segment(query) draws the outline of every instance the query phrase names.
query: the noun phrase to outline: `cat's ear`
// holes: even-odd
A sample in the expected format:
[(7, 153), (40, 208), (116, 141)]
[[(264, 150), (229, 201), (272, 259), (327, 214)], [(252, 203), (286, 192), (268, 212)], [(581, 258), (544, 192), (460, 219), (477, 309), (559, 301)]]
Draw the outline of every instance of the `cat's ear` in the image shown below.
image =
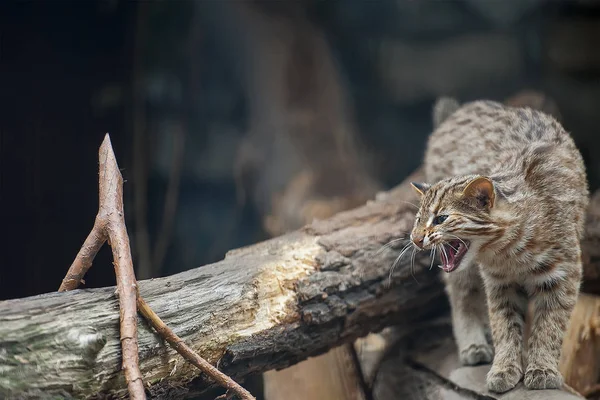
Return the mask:
[(421, 196), (423, 196), (427, 190), (432, 186), (430, 184), (424, 183), (410, 182), (412, 183), (410, 183), (413, 189)]
[(495, 191), (493, 182), (487, 177), (480, 176), (473, 179), (468, 183), (463, 191), (463, 196), (469, 198), (475, 199), (480, 206), (490, 209), (494, 206), (495, 198)]

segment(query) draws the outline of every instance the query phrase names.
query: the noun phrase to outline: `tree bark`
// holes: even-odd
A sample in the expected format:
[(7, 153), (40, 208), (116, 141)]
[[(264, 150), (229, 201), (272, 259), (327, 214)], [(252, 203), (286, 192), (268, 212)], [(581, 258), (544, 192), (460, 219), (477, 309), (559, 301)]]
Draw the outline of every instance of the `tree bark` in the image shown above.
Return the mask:
[[(168, 277), (138, 282), (141, 294), (160, 317), (192, 348), (233, 378), (241, 379), (251, 374), (286, 367), (392, 324), (409, 325), (447, 312), (447, 304), (437, 272), (429, 269), (428, 253), (417, 253), (413, 267), (409, 255), (400, 260), (390, 277), (390, 268), (399, 251), (393, 250), (382, 251), (382, 246), (393, 239), (406, 236), (413, 223), (414, 207), (408, 203), (417, 200), (406, 182), (423, 178), (416, 173), (403, 184), (361, 207), (312, 224), (298, 231), (228, 253), (223, 261)], [(119, 318), (118, 304), (114, 287), (49, 294), (0, 302), (0, 398), (34, 399), (56, 397), (85, 399), (100, 398), (121, 398), (127, 395), (126, 384), (120, 368)], [(205, 391), (211, 384), (169, 347), (140, 319), (138, 335), (140, 354), (140, 368), (151, 398), (187, 398)], [(584, 249), (588, 253), (598, 240), (598, 219), (590, 217)], [(599, 204), (596, 200), (592, 204), (591, 215)], [(586, 271), (593, 267), (586, 257)], [(406, 243), (400, 241), (394, 250)]]
[[(288, 366), (393, 323), (415, 321), (445, 309), (442, 287), (424, 257), (417, 257), (412, 271), (407, 257), (400, 262), (389, 281), (389, 271), (398, 251), (379, 251), (384, 244), (408, 231), (412, 225), (413, 209), (404, 200), (415, 201), (409, 188), (405, 186), (365, 206), (313, 224), (301, 230), (258, 244), (229, 252), (223, 261), (169, 277), (139, 282), (141, 294), (160, 317), (193, 349), (234, 378), (242, 378), (250, 374)], [(118, 329), (118, 304), (113, 287), (52, 294), (0, 302), (0, 398), (43, 398), (55, 395), (79, 398), (112, 398), (126, 396), (126, 387), (120, 367), (120, 347)], [(155, 333), (140, 318), (138, 338), (140, 353), (140, 368), (152, 398), (184, 398), (204, 391), (210, 384), (169, 347), (160, 342)]]

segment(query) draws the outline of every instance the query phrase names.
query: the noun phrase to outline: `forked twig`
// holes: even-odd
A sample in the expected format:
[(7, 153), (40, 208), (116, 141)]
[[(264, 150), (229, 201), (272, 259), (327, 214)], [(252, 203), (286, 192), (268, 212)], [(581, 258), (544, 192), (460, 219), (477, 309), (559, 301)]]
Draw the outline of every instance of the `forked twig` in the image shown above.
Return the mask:
[(112, 249), (120, 309), (120, 335), (123, 357), (122, 363), (131, 399), (146, 399), (141, 373), (139, 369), (137, 334), (137, 317), (136, 302), (137, 286), (133, 268), (129, 240), (125, 226), (123, 200), (123, 181), (111, 143), (109, 135), (106, 134), (99, 151), (99, 208), (93, 228), (76, 257), (58, 291), (67, 291), (77, 288), (83, 277), (91, 265), (97, 253), (107, 239)]
[(169, 342), (177, 352), (230, 392), (234, 393), (243, 400), (256, 400), (252, 395), (229, 377), (210, 364), (191, 349), (160, 319), (139, 295), (133, 267), (129, 239), (124, 218), (123, 195), (123, 179), (117, 164), (109, 135), (106, 134), (99, 151), (99, 208), (94, 225), (63, 280), (58, 291), (67, 291), (76, 289), (91, 266), (98, 251), (107, 240), (112, 248), (115, 272), (117, 279), (117, 290), (120, 306), (120, 334), (123, 357), (123, 366), (131, 400), (146, 400), (141, 373), (139, 367), (137, 333), (137, 315), (138, 307), (140, 312), (165, 340)]

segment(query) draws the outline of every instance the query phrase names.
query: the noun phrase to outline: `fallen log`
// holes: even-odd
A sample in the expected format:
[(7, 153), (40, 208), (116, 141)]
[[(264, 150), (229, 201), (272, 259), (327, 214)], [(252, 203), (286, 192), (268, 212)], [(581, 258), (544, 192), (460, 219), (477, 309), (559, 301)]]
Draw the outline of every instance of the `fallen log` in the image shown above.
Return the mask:
[[(429, 254), (417, 253), (413, 265), (409, 254), (389, 273), (398, 251), (381, 249), (383, 245), (406, 235), (412, 226), (416, 197), (405, 183), (362, 207), (338, 214), (330, 219), (315, 222), (301, 230), (250, 246), (229, 252), (223, 261), (168, 277), (138, 282), (140, 292), (155, 312), (192, 348), (234, 379), (269, 370), (283, 368), (392, 324), (409, 324), (428, 320), (447, 311), (447, 305), (437, 271), (430, 271)], [(114, 287), (42, 295), (0, 302), (0, 398), (38, 399), (54, 397), (88, 399), (126, 397), (126, 382), (120, 369), (119, 312)], [(167, 345), (140, 318), (138, 334), (140, 369), (150, 397), (175, 399), (191, 397), (205, 391), (211, 384)], [(593, 232), (596, 219), (590, 218), (587, 232)], [(405, 239), (393, 243), (393, 249), (402, 248)], [(423, 178), (419, 174), (409, 177), (407, 181)]]
[[(168, 277), (139, 282), (140, 293), (156, 313), (192, 348), (233, 378), (240, 379), (250, 374), (288, 366), (393, 323), (416, 321), (444, 310), (444, 300), (441, 286), (423, 254), (416, 258), (412, 271), (408, 256), (399, 263), (390, 278), (390, 267), (398, 251), (380, 251), (383, 245), (391, 240), (405, 235), (412, 225), (413, 207), (403, 201), (416, 201), (410, 190), (405, 184), (401, 189), (362, 207), (313, 224), (302, 230), (261, 243), (229, 252), (223, 261)], [(117, 398), (126, 396), (126, 387), (120, 367), (119, 319), (118, 304), (113, 287), (49, 294), (0, 302), (0, 398), (43, 398), (55, 395), (78, 398)], [(193, 367), (188, 365), (140, 319), (138, 334), (140, 369), (151, 398), (184, 398), (205, 390), (209, 384)]]

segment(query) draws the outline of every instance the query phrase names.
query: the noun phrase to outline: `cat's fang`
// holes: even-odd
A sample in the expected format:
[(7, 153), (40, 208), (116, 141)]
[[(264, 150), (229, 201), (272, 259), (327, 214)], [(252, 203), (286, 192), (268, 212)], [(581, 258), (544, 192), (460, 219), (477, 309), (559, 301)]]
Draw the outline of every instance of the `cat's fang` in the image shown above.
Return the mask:
[(443, 244), (444, 251), (441, 254), (442, 262), (443, 266), (442, 268), (445, 272), (449, 273), (455, 270), (460, 264), (464, 256), (468, 250), (468, 244), (462, 240), (453, 240)]

